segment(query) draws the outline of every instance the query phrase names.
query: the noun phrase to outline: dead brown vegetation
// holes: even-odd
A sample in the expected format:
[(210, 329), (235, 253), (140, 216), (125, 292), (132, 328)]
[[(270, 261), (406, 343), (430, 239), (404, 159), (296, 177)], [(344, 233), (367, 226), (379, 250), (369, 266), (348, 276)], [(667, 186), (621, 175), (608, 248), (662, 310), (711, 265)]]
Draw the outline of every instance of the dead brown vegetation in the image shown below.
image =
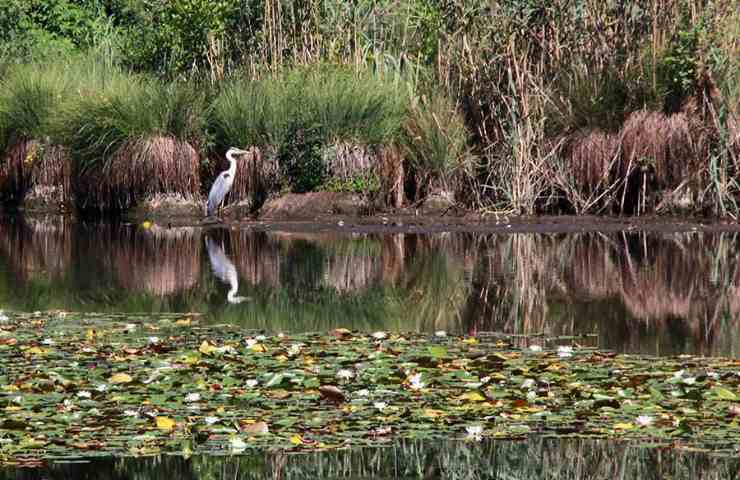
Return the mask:
[(105, 164), (83, 172), (76, 172), (75, 179), (76, 194), (78, 203), (82, 208), (92, 208), (102, 210), (125, 209), (142, 199), (162, 193), (176, 193), (186, 198), (198, 198), (200, 191), (199, 156), (196, 150), (187, 143), (168, 136), (157, 136), (147, 139), (131, 140), (122, 146)]
[(10, 203), (22, 205), (27, 209), (54, 210), (66, 210), (72, 203), (71, 174), (71, 160), (66, 149), (58, 145), (45, 143), (30, 139), (25, 139), (15, 143), (5, 154), (0, 165), (0, 196)]
[[(257, 147), (250, 147), (247, 154), (237, 157), (237, 172), (231, 189), (224, 204), (245, 205), (251, 212), (260, 207), (270, 194), (276, 191), (280, 183), (280, 172), (276, 149), (268, 147), (263, 148)], [(217, 168), (213, 173), (218, 174), (222, 169), (217, 166), (221, 163), (216, 162)]]

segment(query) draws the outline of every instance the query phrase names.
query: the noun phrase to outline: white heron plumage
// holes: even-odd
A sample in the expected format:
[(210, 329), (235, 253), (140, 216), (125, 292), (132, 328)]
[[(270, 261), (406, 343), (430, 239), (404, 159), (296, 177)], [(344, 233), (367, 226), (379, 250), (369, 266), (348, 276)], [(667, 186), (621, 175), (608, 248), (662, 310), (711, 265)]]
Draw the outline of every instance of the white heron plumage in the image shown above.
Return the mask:
[(236, 165), (237, 161), (234, 155), (240, 155), (248, 153), (247, 151), (232, 147), (226, 152), (226, 157), (230, 164), (229, 169), (220, 173), (214, 182), (210, 190), (206, 206), (206, 216), (213, 216), (231, 189), (233, 184), (236, 171)]
[(222, 248), (217, 245), (207, 236), (205, 238), (206, 247), (213, 272), (219, 279), (228, 284), (230, 288), (227, 294), (227, 301), (232, 304), (237, 304), (246, 300), (246, 297), (236, 295), (239, 287), (237, 270), (234, 265), (225, 254)]

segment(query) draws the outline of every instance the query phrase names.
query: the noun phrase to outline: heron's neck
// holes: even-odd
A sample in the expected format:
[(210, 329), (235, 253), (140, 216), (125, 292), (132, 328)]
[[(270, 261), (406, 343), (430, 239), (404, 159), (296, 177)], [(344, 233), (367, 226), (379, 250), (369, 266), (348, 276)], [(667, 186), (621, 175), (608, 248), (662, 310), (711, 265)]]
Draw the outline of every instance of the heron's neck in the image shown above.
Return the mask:
[(228, 152), (226, 156), (230, 163), (230, 168), (229, 166), (228, 173), (232, 176), (232, 178), (235, 173), (237, 160), (234, 158), (232, 153)]
[(238, 284), (234, 283), (235, 284), (232, 284), (230, 289), (227, 294), (227, 299), (230, 301), (234, 301), (236, 294), (238, 290)]

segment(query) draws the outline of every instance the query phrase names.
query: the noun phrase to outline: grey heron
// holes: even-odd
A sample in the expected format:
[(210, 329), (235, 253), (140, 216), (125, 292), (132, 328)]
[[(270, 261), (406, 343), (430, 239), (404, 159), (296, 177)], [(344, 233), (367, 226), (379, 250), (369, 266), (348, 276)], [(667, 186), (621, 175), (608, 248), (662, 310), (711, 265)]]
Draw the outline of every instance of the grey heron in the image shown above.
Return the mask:
[(230, 147), (225, 156), (230, 163), (229, 169), (220, 173), (213, 184), (210, 190), (206, 206), (206, 215), (210, 217), (214, 215), (233, 185), (237, 161), (233, 155), (242, 155), (250, 152), (233, 147)]
[(232, 304), (237, 304), (247, 300), (247, 298), (236, 295), (239, 286), (238, 281), (238, 275), (234, 265), (225, 254), (222, 248), (217, 245), (207, 236), (205, 238), (206, 247), (213, 272), (219, 279), (228, 284), (230, 288), (227, 294), (227, 301)]

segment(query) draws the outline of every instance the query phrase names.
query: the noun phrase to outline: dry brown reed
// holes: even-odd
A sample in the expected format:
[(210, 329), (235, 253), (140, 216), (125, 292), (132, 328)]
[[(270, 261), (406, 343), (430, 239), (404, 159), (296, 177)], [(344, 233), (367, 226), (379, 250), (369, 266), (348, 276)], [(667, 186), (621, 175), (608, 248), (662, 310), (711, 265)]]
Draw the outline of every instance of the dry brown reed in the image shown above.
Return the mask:
[(156, 136), (148, 139), (140, 139), (129, 141), (113, 154), (105, 165), (91, 170), (75, 173), (75, 184), (78, 203), (82, 208), (111, 209), (125, 209), (138, 201), (161, 193), (178, 194), (185, 198), (195, 199), (200, 195), (199, 156), (196, 150), (187, 143), (168, 136)]
[(644, 211), (648, 195), (656, 190), (673, 190), (685, 186), (696, 189), (701, 185), (700, 175), (706, 166), (709, 141), (705, 130), (697, 127), (689, 116), (682, 112), (670, 115), (649, 111), (639, 111), (631, 114), (626, 120), (621, 132), (621, 158), (618, 167), (618, 175), (625, 179), (625, 193), (631, 188), (637, 191), (637, 198), (626, 198), (627, 194), (623, 195), (621, 211), (625, 209), (625, 202), (638, 206), (637, 211)]
[(564, 168), (571, 173), (573, 186), (581, 193), (585, 195), (592, 195), (609, 184), (611, 166), (618, 151), (619, 141), (615, 135), (598, 130), (592, 129), (577, 132), (568, 136), (563, 142), (562, 156), (565, 162)]
[(34, 210), (65, 209), (72, 204), (71, 173), (71, 160), (66, 149), (58, 145), (45, 143), (29, 139), (24, 139), (15, 143), (8, 150), (0, 163), (0, 195), (11, 203), (22, 204), (24, 208)]
[(34, 141), (32, 147), (36, 150), (38, 157), (32, 166), (30, 176), (30, 188), (26, 194), (23, 202), (26, 209), (44, 209), (53, 208), (61, 210), (66, 210), (75, 203), (71, 186), (72, 172), (72, 162), (68, 151), (65, 147), (58, 145), (42, 145)]
[(198, 282), (201, 264), (200, 234), (193, 227), (163, 228), (155, 226), (147, 230), (136, 230), (126, 229), (114, 236), (115, 245), (110, 248), (112, 253), (111, 264), (119, 283), (127, 290), (142, 292), (158, 296), (170, 295), (190, 289)]
[(26, 140), (16, 142), (8, 149), (2, 153), (2, 158), (0, 162), (0, 195), (6, 199), (11, 203), (18, 203), (21, 201), (30, 181), (30, 165), (33, 160), (32, 154), (33, 150), (31, 141)]
[(237, 157), (237, 171), (232, 188), (225, 203), (241, 205), (246, 205), (251, 211), (259, 208), (269, 194), (276, 191), (281, 182), (280, 171), (276, 149), (270, 148), (250, 147), (247, 154)]
[(338, 142), (331, 145), (324, 150), (323, 159), (330, 175), (344, 181), (360, 176), (367, 176), (372, 174), (378, 161), (375, 154), (368, 148), (362, 145), (346, 142)]

